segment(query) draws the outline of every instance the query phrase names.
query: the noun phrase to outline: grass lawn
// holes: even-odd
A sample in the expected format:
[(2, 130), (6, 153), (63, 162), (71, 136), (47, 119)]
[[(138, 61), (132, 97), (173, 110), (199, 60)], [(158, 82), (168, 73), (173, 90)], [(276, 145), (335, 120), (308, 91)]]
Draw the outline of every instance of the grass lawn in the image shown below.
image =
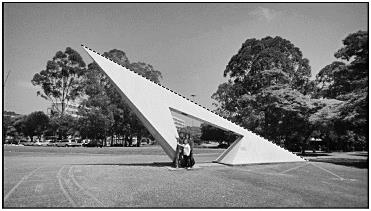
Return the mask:
[[(357, 207), (368, 208), (368, 153), (334, 153), (318, 156), (308, 156), (309, 162), (238, 166), (234, 167), (211, 163), (224, 150), (216, 149), (195, 149), (196, 167), (192, 170), (175, 170), (170, 167), (170, 160), (159, 146), (155, 146), (136, 148), (71, 148), (4, 146), (3, 199), (3, 207), (121, 207), (237, 207), (310, 207), (314, 208), (323, 207)], [(367, 164), (351, 165), (352, 161)], [(342, 158), (344, 162), (336, 162)]]

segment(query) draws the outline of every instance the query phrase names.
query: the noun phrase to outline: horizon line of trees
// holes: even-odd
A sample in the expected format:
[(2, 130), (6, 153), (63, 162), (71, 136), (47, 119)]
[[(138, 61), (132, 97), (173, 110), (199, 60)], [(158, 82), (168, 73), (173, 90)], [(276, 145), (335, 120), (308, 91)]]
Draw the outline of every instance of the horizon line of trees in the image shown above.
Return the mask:
[[(39, 136), (42, 134), (49, 136), (57, 136), (61, 139), (65, 138), (69, 135), (79, 134), (82, 138), (86, 138), (94, 140), (103, 140), (103, 144), (107, 146), (106, 138), (111, 136), (111, 147), (113, 144), (114, 137), (124, 137), (124, 146), (131, 146), (135, 135), (139, 141), (143, 137), (152, 137), (134, 114), (125, 103), (118, 92), (95, 62), (86, 65), (79, 53), (68, 46), (65, 51), (58, 51), (52, 59), (47, 62), (45, 70), (36, 73), (31, 81), (33, 85), (41, 88), (37, 95), (51, 102), (55, 111), (49, 116), (40, 111), (34, 112), (28, 115), (20, 116), (3, 122), (3, 131), (6, 131), (5, 135), (18, 136)], [(162, 77), (161, 72), (154, 69), (152, 65), (141, 62), (130, 62), (125, 53), (120, 50), (114, 49), (102, 54), (127, 68), (140, 74), (158, 83)], [(73, 117), (66, 112), (68, 104), (77, 99), (81, 101), (77, 113), (78, 117)], [(141, 143), (137, 141), (137, 147)], [(37, 124), (39, 127), (32, 127)]]

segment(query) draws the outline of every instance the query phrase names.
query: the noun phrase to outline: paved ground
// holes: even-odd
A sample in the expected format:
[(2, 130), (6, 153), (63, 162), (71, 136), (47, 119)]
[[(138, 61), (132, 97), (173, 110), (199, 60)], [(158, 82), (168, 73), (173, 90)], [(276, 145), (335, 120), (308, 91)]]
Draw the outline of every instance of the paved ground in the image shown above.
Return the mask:
[(307, 157), (322, 162), (289, 163), (259, 165), (237, 166), (233, 167), (211, 163), (223, 150), (213, 149), (195, 149), (195, 156), (198, 166), (193, 170), (175, 170), (170, 167), (169, 160), (160, 147), (126, 148), (64, 148), (5, 146), (4, 150), (3, 207), (157, 207), (364, 207), (368, 207), (368, 169), (363, 166), (334, 164), (329, 162), (345, 156), (348, 161), (352, 159), (360, 159), (368, 165), (368, 156), (364, 153), (312, 156)]

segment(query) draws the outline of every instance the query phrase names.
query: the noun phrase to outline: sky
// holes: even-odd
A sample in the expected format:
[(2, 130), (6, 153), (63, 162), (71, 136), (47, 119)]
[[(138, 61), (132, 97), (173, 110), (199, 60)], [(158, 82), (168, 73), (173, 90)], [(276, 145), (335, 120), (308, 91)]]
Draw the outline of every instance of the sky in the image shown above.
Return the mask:
[(114, 49), (124, 50), (131, 62), (141, 61), (152, 65), (163, 74), (161, 84), (189, 98), (192, 94), (196, 95), (193, 99), (200, 104), (211, 109), (215, 109), (211, 96), (217, 89), (218, 85), (226, 81), (222, 74), (231, 57), (237, 53), (244, 41), (250, 38), (260, 39), (269, 36), (279, 36), (289, 40), (303, 52), (303, 56), (309, 59), (313, 77), (326, 65), (336, 60), (333, 55), (342, 45), (342, 41), (348, 34), (361, 30), (367, 30), (368, 22), (368, 3), (5, 3), (3, 16), (4, 20), (3, 29), (3, 71), (4, 77), (10, 72), (9, 76), (4, 86), (4, 110), (11, 111), (22, 114), (28, 114), (34, 111), (46, 111), (51, 103), (36, 95), (39, 89), (31, 84), (32, 76), (44, 69), (48, 60), (52, 59), (56, 52), (71, 47), (79, 52), (87, 65), (93, 61), (79, 45), (83, 44), (101, 53)]

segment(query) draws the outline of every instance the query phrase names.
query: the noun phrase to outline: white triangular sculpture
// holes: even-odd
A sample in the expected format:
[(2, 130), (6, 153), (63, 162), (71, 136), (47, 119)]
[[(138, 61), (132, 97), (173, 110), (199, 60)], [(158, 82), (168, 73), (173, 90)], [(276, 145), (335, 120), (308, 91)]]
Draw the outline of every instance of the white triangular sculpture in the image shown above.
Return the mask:
[(136, 73), (120, 65), (88, 48), (83, 46), (86, 51), (101, 68), (116, 87), (124, 100), (152, 135), (159, 143), (171, 160), (174, 160), (178, 134), (172, 118), (171, 111), (177, 112), (205, 122), (216, 127), (234, 132), (240, 136), (234, 143), (215, 160), (216, 162), (230, 165), (234, 165), (258, 163), (292, 162), (306, 161), (304, 159), (276, 145), (230, 121), (220, 116), (161, 85), (151, 81)]

